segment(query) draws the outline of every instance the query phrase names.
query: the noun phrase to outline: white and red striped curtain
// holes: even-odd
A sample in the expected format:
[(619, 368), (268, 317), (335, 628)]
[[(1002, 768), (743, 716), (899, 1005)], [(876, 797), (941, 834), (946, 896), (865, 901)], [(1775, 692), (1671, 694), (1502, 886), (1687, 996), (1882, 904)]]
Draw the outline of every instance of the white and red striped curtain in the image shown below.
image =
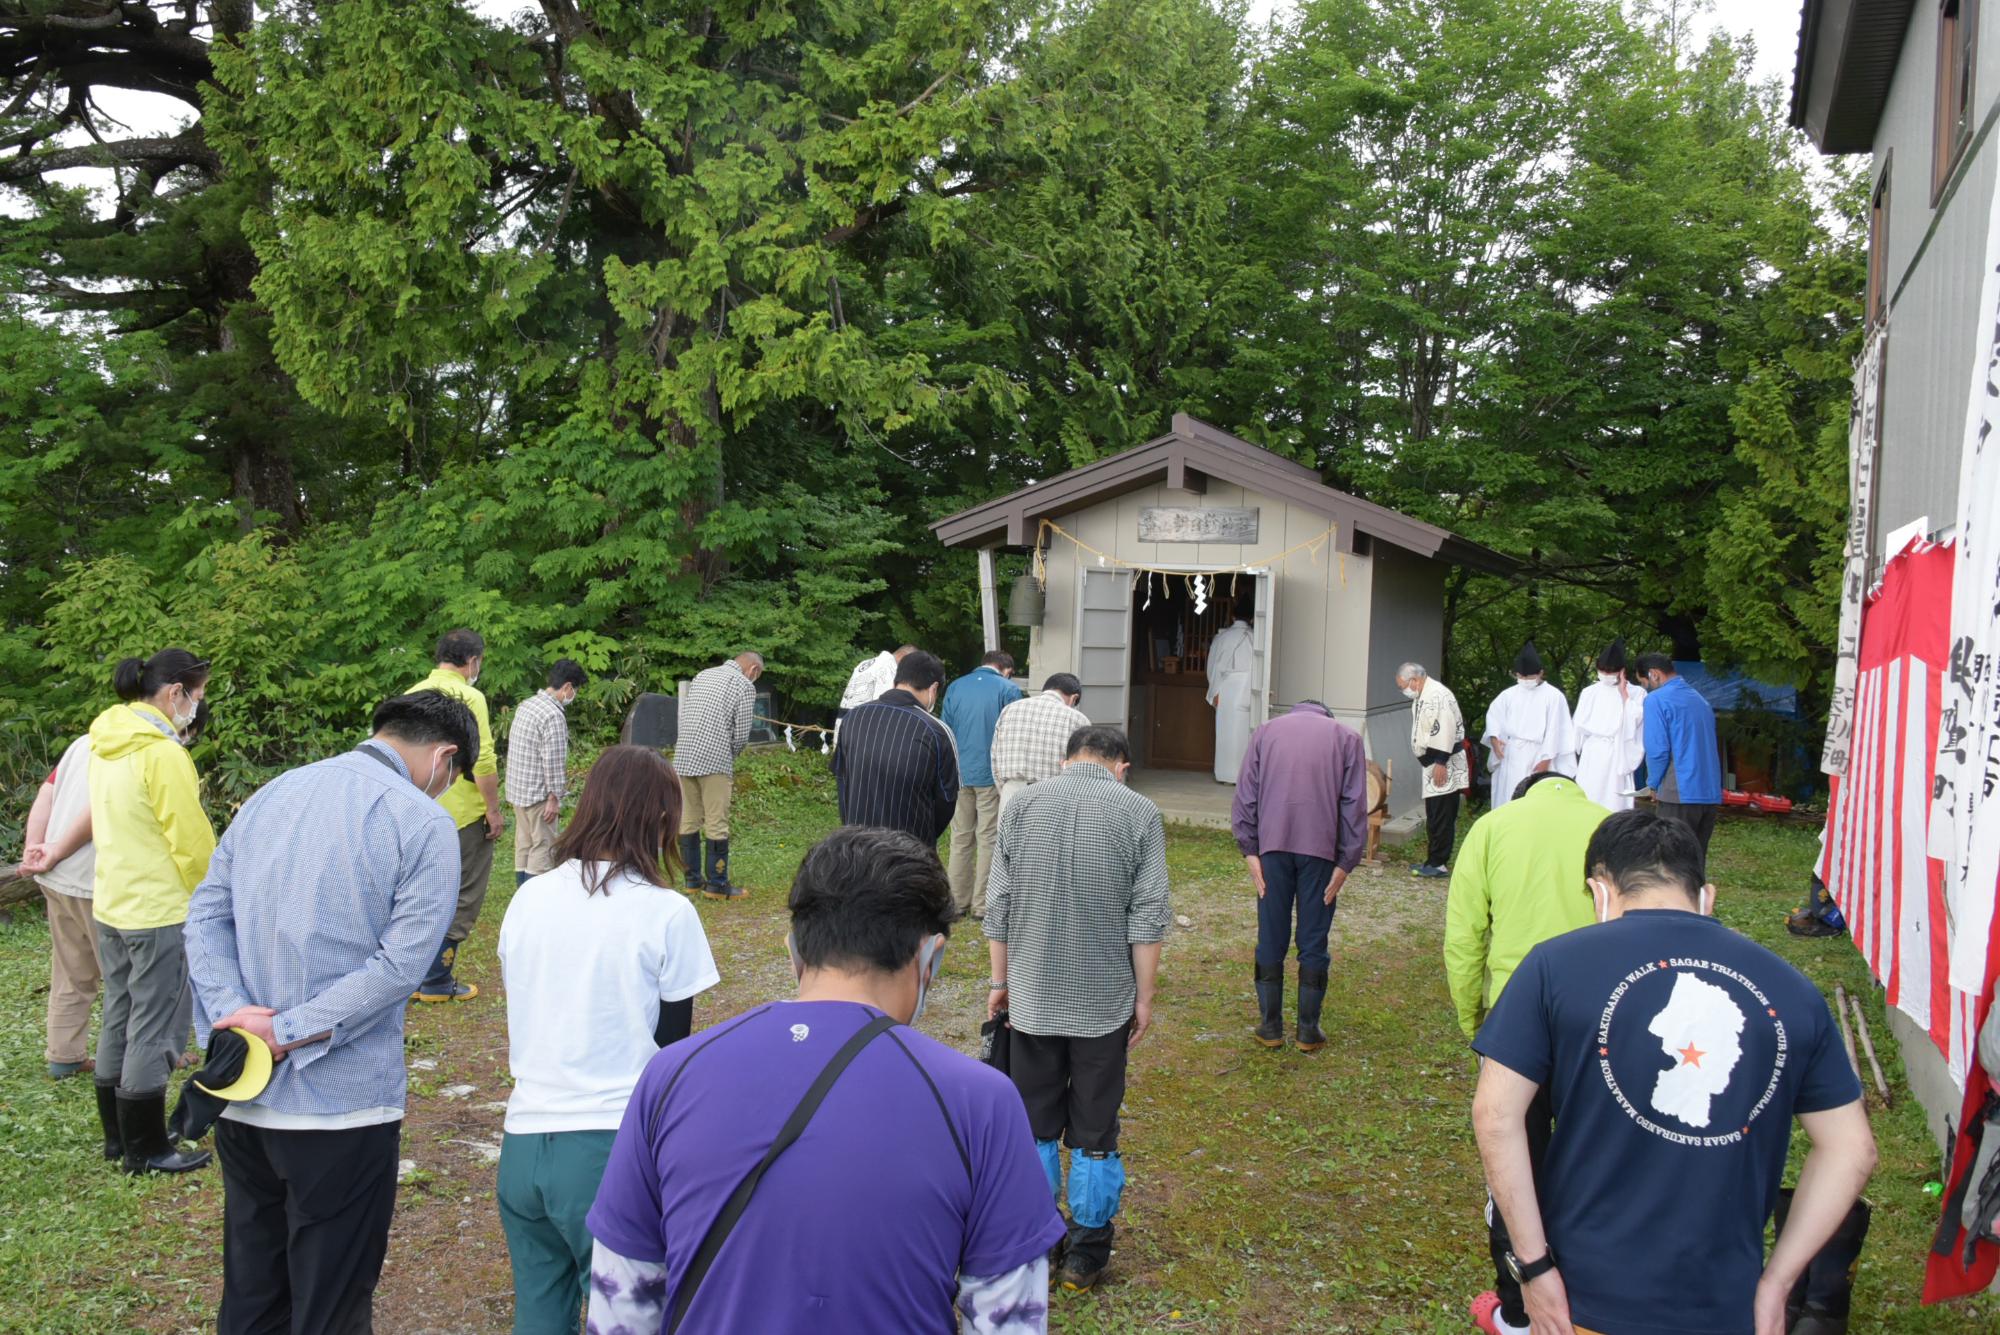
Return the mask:
[(1857, 947), (1885, 988), (1887, 1000), (1924, 1030), (1945, 1057), (1961, 1090), (1977, 1044), (1978, 995), (1952, 987), (1950, 965), (1954, 931), (1946, 896), (1946, 863), (1929, 855), (1926, 827), (1936, 774), (1940, 714), (1949, 667), (1954, 550), (1948, 545), (1917, 543), (1890, 560), (1880, 586), (1869, 593), (1857, 658), (1852, 739), (1845, 773), (1831, 778), (1828, 826), (1819, 874), (1842, 909)]

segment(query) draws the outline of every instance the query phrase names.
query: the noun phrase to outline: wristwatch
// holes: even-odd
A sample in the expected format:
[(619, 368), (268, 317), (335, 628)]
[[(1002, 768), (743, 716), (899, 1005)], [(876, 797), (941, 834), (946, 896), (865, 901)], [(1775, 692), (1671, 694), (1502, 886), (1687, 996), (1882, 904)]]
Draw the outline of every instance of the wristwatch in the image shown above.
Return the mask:
[(1557, 1263), (1551, 1248), (1541, 1259), (1525, 1264), (1509, 1249), (1502, 1255), (1506, 1268), (1516, 1283), (1524, 1285), (1555, 1269)]

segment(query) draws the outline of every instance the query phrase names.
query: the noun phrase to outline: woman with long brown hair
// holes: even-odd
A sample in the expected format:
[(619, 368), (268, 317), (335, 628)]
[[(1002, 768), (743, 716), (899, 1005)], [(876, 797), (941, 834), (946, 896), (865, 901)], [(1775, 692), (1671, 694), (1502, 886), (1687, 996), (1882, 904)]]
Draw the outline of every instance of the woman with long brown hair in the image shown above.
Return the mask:
[(665, 757), (648, 748), (620, 744), (605, 751), (590, 770), (572, 820), (555, 843), (556, 867), (519, 887), (503, 919), (498, 946), (507, 999), (513, 1088), (505, 1119), (497, 1194), (515, 1279), (516, 1335), (576, 1332), (590, 1270), (592, 1239), (585, 1223), (631, 1091), (655, 1051), (691, 1032), (692, 998), (719, 981), (698, 912), (675, 887), (675, 840), (682, 812), (681, 781)]

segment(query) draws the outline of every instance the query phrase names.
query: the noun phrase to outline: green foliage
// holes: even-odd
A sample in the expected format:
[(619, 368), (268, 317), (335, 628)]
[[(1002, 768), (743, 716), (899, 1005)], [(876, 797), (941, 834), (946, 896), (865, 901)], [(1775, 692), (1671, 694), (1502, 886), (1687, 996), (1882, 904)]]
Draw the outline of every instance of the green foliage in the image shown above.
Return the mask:
[[(749, 646), (766, 654), (782, 712), (825, 709), (862, 652), (909, 638), (965, 664), (979, 645), (973, 556), (938, 549), (926, 529), (940, 515), (1150, 438), (1186, 409), (1315, 466), (1332, 482), (1504, 550), (1525, 566), (1517, 582), (1452, 572), (1445, 676), (1475, 703), (1530, 634), (1569, 687), (1609, 636), (1732, 660), (1822, 698), (1844, 487), (1843, 418), (1860, 283), (1852, 183), (1830, 219), (1810, 188), (1776, 90), (1752, 85), (1737, 46), (1690, 45), (1676, 20), (1584, 0), (1309, 0), (1270, 34), (1249, 33), (1236, 0), (860, 0), (692, 5), (643, 0), (498, 12), (436, 0), (214, 9), (221, 41), (197, 37), (185, 140), (123, 158), (112, 202), (57, 183), (54, 132), (84, 130), (50, 84), (9, 76), (32, 135), (0, 169), (27, 207), (1, 223), (0, 402), (0, 725), (61, 731), (104, 698), (109, 661), (177, 640), (216, 657), (218, 794), (232, 802), (274, 767), (346, 744), (375, 700), (421, 676), (437, 633), (463, 623), (487, 635), (497, 724), (562, 653), (594, 673), (579, 715), (607, 728), (633, 697)], [(115, 78), (90, 52), (43, 44), (70, 81)], [(144, 15), (119, 11), (119, 41), (156, 59)]]

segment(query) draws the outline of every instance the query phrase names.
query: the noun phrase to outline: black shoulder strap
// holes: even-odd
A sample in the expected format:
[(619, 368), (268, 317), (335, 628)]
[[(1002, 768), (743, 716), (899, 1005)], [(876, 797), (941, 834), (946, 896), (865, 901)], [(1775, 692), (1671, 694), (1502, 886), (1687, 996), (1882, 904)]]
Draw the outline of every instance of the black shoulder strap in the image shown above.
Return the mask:
[(379, 749), (371, 746), (363, 745), (356, 748), (401, 776), (402, 772), (399, 766)]
[(775, 1160), (799, 1138), (838, 1079), (866, 1046), (897, 1023), (891, 1016), (878, 1015), (851, 1037), (826, 1065), (800, 1101), (762, 1159), (740, 1183), (710, 1227), (680, 1283), (666, 1330), (670, 1334), (679, 1328), (698, 1289), (731, 1232), (741, 1218), (760, 1181)]
[(949, 1109), (930, 1074), (898, 1036), (891, 1033), (890, 1038), (904, 1054), (928, 1087), (942, 1116), (969, 1181), (973, 1180), (973, 1170), (967, 1150)]

